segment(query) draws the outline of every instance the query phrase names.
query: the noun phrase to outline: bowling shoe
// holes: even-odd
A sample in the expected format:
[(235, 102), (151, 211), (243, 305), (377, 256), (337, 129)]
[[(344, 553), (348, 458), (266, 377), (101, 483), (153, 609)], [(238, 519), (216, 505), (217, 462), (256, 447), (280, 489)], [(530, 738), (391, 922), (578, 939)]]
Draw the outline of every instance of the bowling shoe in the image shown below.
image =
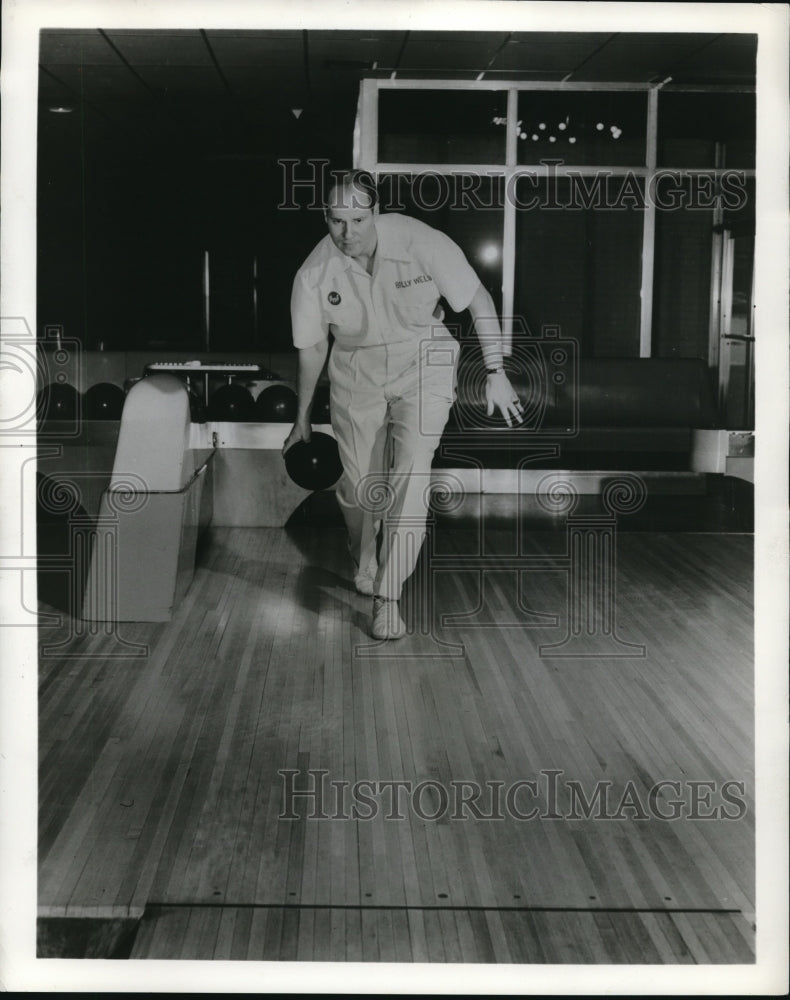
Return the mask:
[(358, 593), (367, 596), (374, 596), (374, 584), (375, 574), (368, 570), (360, 570), (355, 573), (354, 578), (354, 585)]
[(406, 632), (406, 627), (400, 615), (397, 601), (375, 596), (373, 603), (373, 613), (372, 634), (375, 639), (397, 639), (403, 637)]
[(377, 566), (373, 564), (364, 569), (360, 569), (353, 557), (349, 540), (346, 545), (354, 567), (354, 583), (356, 591), (365, 596), (372, 596), (375, 594), (374, 583), (377, 570)]

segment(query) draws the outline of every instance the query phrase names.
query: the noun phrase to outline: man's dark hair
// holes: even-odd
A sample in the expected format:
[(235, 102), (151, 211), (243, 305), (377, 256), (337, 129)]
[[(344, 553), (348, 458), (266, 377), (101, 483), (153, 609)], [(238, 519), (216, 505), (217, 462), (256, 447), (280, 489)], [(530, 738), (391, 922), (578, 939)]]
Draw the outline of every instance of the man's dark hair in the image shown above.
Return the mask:
[(354, 200), (354, 207), (374, 209), (378, 202), (378, 194), (373, 176), (366, 170), (352, 169), (354, 170), (340, 170), (331, 172), (331, 179), (325, 200), (325, 209), (336, 207), (337, 201), (332, 195), (339, 189), (353, 189), (365, 198), (360, 198), (358, 206)]

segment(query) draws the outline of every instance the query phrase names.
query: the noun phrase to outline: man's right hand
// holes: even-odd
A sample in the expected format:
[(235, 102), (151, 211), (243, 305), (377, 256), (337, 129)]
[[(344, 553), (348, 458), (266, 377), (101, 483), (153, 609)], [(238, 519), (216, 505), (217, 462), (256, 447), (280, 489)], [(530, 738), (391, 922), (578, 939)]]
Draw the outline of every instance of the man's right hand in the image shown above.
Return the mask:
[(283, 455), (288, 451), (291, 446), (299, 441), (309, 442), (311, 438), (311, 426), (309, 420), (297, 420), (294, 424), (292, 429), (285, 440), (282, 450)]

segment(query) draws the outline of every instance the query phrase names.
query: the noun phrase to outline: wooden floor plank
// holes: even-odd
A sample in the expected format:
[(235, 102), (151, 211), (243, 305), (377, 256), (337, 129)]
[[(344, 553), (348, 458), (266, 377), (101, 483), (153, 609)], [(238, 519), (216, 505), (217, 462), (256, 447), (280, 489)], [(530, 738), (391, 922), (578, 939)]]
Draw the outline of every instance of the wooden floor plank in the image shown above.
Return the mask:
[(158, 929), (158, 913), (155, 918), (152, 912), (144, 915), (140, 922), (130, 954), (130, 958), (137, 958), (144, 959), (149, 957), (151, 952), (153, 941)]
[(302, 910), (300, 917), (300, 934), (301, 932), (301, 923), (312, 914), (312, 924), (313, 940), (312, 959), (316, 961), (328, 961), (337, 960), (337, 956), (343, 953), (345, 946), (343, 941), (336, 952), (333, 948), (332, 928), (333, 916), (333, 911), (324, 907), (313, 910)]
[(460, 937), (456, 919), (456, 912), (452, 910), (439, 910), (438, 914), (445, 957), (445, 961), (449, 963), (460, 963), (463, 959)]
[(190, 907), (178, 907), (170, 909), (161, 910), (157, 913), (154, 921), (153, 932), (148, 943), (146, 954), (137, 954), (133, 951), (132, 957), (137, 957), (153, 959), (165, 959), (180, 956), (191, 915)]
[(428, 962), (446, 962), (447, 958), (439, 913), (433, 909), (424, 909), (423, 914), (423, 922), (425, 930), (428, 958)]
[[(142, 920), (133, 947), (132, 958), (239, 959), (289, 961), (351, 961), (540, 964), (628, 964), (652, 966), (663, 964), (748, 964), (754, 962), (753, 941), (737, 926), (738, 914), (702, 912), (577, 911), (513, 909), (409, 908), (249, 907), (208, 906), (152, 907)], [(335, 913), (345, 926), (342, 943), (331, 935), (330, 927)]]
[(237, 915), (239, 911), (237, 907), (222, 907), (220, 911), (220, 919), (213, 951), (212, 958), (218, 960), (230, 960), (232, 956), (232, 949)]
[(407, 912), (410, 948), (413, 962), (427, 963), (430, 959), (427, 936), (423, 911), (417, 908), (410, 908)]
[(753, 963), (755, 959), (755, 939), (754, 931), (742, 914), (736, 913), (711, 915), (717, 924), (719, 932), (727, 942), (722, 942), (722, 954), (733, 955), (732, 961), (743, 963)]
[(346, 936), (346, 923), (344, 911), (338, 908), (331, 908), (329, 915), (330, 923), (329, 934), (328, 953), (332, 960), (338, 961), (345, 960), (347, 947)]
[(673, 946), (671, 938), (667, 933), (667, 921), (664, 915), (653, 913), (645, 913), (639, 915), (643, 925), (650, 936), (652, 943), (659, 955), (658, 962), (662, 964), (676, 964), (681, 957)]
[[(464, 657), (414, 657), (433, 642), (428, 634), (408, 636), (391, 659), (355, 655), (356, 645), (369, 642), (369, 602), (351, 590), (343, 532), (225, 529), (214, 531), (186, 600), (170, 624), (133, 627), (134, 641), (149, 641), (149, 655), (138, 662), (92, 659), (115, 640), (106, 636), (72, 636), (65, 648), (84, 657), (41, 662), (40, 915), (88, 914), (163, 906), (160, 931), (144, 919), (137, 944), (150, 950), (176, 947), (234, 958), (290, 955), (308, 960), (424, 961), (570, 961), (574, 952), (593, 963), (641, 953), (651, 961), (749, 961), (754, 934), (743, 914), (754, 910), (754, 863), (751, 623), (751, 541), (746, 536), (618, 534), (617, 598), (622, 635), (647, 646), (645, 659), (614, 661), (596, 655), (577, 661), (539, 655), (539, 647), (562, 636), (566, 611), (562, 572), (523, 573), (523, 603), (560, 614), (559, 627), (445, 627), (441, 636), (465, 646)], [(508, 785), (554, 769), (589, 792), (602, 780), (618, 795), (629, 781), (644, 801), (656, 780), (679, 781), (687, 798), (689, 781), (744, 781), (745, 815), (731, 821), (631, 820), (420, 817), (409, 794), (402, 796), (404, 819), (387, 818), (382, 788), (375, 793), (379, 811), (373, 819), (308, 819), (301, 799), (298, 820), (283, 820), (283, 768), (326, 771), (350, 792), (357, 780), (437, 783), (446, 791), (459, 781)], [(524, 617), (514, 574), (507, 571), (487, 579), (479, 621)], [(436, 614), (472, 608), (481, 593), (479, 573), (442, 573)], [(579, 916), (505, 911), (511, 906), (651, 907), (653, 914)], [(533, 556), (562, 551), (563, 534), (545, 531), (524, 539)], [(487, 550), (507, 552), (514, 539), (491, 531)], [(660, 913), (682, 906), (708, 908), (708, 916)], [(560, 781), (558, 808), (569, 806), (569, 788)], [(328, 908), (361, 904), (385, 909), (361, 911)], [(450, 553), (466, 543), (447, 534)], [(282, 909), (307, 902), (322, 909)], [(444, 909), (398, 910), (404, 904)], [(547, 805), (543, 788), (534, 803)]]
[[(249, 908), (238, 908), (236, 912), (233, 931), (230, 960), (260, 960), (262, 954), (250, 948), (250, 942), (252, 938), (253, 926), (253, 918), (257, 912)], [(265, 921), (266, 912), (262, 911), (260, 915)]]
[(224, 714), (222, 735), (217, 749), (211, 783), (206, 791), (201, 822), (207, 830), (203, 843), (202, 857), (194, 851), (190, 866), (193, 871), (194, 889), (185, 887), (185, 891), (194, 891), (195, 897), (224, 896), (227, 890), (234, 850), (239, 831), (241, 811), (251, 777), (249, 768), (250, 750), (258, 709), (260, 674), (255, 668), (257, 623), (264, 614), (267, 600), (264, 575), (261, 592), (256, 600), (245, 603), (236, 629), (227, 626), (217, 653), (225, 661), (239, 664)]
[(343, 910), (345, 918), (345, 960), (351, 962), (361, 962), (363, 958), (363, 950), (362, 911), (357, 908)]
[(293, 962), (297, 960), (297, 948), (299, 932), (299, 926), (303, 911), (297, 908), (288, 908), (283, 911), (281, 943), (278, 951), (269, 953), (276, 956), (278, 960)]
[[(483, 910), (470, 910), (458, 917), (459, 925), (459, 932), (464, 942), (467, 934), (471, 938), (473, 943), (468, 947), (464, 947), (464, 961), (490, 964), (496, 961), (496, 953), (491, 940), (489, 927)], [(468, 930), (464, 929), (461, 924), (468, 925)]]
[(413, 956), (408, 911), (402, 909), (390, 910), (392, 929), (392, 936), (394, 948), (392, 961), (405, 963), (414, 961)]
[(180, 953), (180, 958), (185, 959), (198, 960), (204, 957), (212, 956), (214, 952), (221, 918), (221, 912), (218, 908), (202, 907), (193, 907), (191, 911), (189, 920)]
[(320, 941), (320, 935), (314, 935), (315, 928), (319, 912), (308, 905), (302, 912), (299, 923), (296, 947), (296, 961), (309, 961), (316, 959), (316, 951)]
[(380, 960), (377, 914), (375, 910), (363, 908), (360, 913), (361, 960), (367, 962), (376, 962)]
[(237, 924), (238, 938), (234, 935), (234, 952), (238, 941), (238, 957), (254, 961), (261, 961), (267, 958), (267, 954), (276, 954), (276, 951), (266, 947), (267, 937), (270, 942), (276, 935), (277, 946), (279, 949), (279, 925), (275, 927), (273, 931), (269, 929), (269, 922), (271, 917), (273, 925), (277, 918), (277, 913), (267, 908), (259, 908), (246, 908), (242, 911), (245, 917), (243, 924)]

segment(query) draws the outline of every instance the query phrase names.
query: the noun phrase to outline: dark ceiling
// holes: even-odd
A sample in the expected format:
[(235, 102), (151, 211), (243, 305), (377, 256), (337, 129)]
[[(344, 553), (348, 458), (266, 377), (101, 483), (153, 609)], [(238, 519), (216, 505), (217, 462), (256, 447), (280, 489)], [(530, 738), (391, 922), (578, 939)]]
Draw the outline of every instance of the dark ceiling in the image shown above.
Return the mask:
[[(151, 30), (43, 30), (40, 55), (41, 139), (70, 127), (64, 119), (79, 119), (82, 141), (178, 146), (223, 155), (267, 155), (268, 146), (306, 142), (316, 149), (336, 146), (339, 132), (347, 139), (352, 128), (361, 76), (508, 80), (657, 82), (672, 77), (670, 87), (704, 85), (748, 88), (755, 84), (756, 36), (739, 34), (514, 33), (287, 30), (207, 30), (155, 31)], [(72, 107), (78, 115), (49, 114), (49, 107)], [(293, 109), (302, 109), (298, 120)]]
[[(302, 181), (320, 161), (339, 167), (350, 165), (360, 78), (364, 76), (510, 81), (662, 82), (673, 77), (665, 89), (711, 85), (744, 90), (755, 85), (756, 36), (726, 34), (657, 34), (327, 31), (166, 31), (46, 30), (41, 35), (38, 185), (39, 321), (57, 323), (92, 343), (122, 346), (202, 343), (202, 265), (205, 248), (211, 251), (213, 324), (226, 349), (248, 348), (252, 319), (234, 311), (251, 303), (249, 262), (255, 254), (262, 265), (260, 336), (270, 345), (290, 346), (289, 292), (296, 266), (325, 232), (320, 212), (308, 210), (315, 193)], [(280, 196), (290, 191), (285, 165), (298, 164), (300, 211), (280, 211)], [(708, 136), (698, 110), (690, 109), (681, 135)], [(477, 212), (475, 225), (494, 225)]]

